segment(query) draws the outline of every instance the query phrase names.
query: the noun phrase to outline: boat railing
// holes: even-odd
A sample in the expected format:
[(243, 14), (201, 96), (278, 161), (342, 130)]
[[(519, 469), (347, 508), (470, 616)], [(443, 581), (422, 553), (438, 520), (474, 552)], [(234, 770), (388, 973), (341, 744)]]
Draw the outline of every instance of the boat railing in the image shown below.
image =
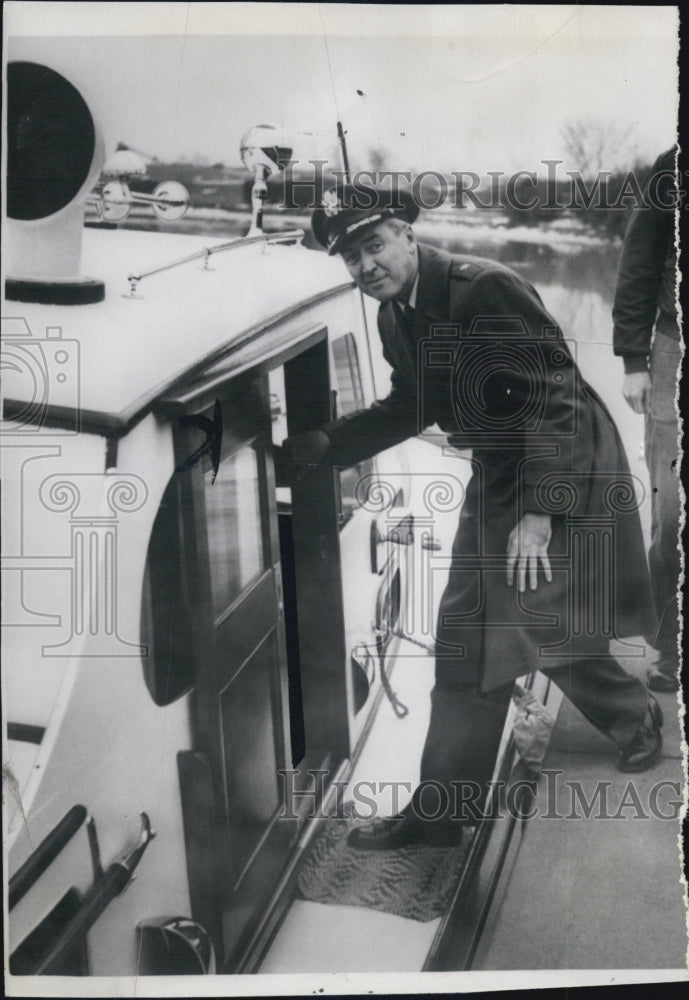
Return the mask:
[(223, 252), (260, 243), (266, 245), (299, 242), (304, 238), (304, 230), (296, 229), (278, 233), (258, 233), (211, 246), (205, 247), (193, 253), (148, 270), (129, 274), (127, 278), (129, 285), (129, 292), (125, 297), (137, 298), (137, 291), (139, 283), (143, 279), (195, 260), (204, 260), (204, 269), (208, 269), (208, 262), (213, 255)]

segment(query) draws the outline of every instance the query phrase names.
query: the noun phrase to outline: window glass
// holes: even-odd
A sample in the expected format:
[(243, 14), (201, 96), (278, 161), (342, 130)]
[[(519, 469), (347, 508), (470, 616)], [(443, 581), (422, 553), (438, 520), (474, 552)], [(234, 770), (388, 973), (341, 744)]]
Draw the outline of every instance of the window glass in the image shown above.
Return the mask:
[(350, 332), (332, 342), (332, 347), (338, 396), (338, 409), (339, 415), (344, 415), (363, 408), (364, 402), (357, 347), (353, 334)]
[[(271, 435), (272, 443), (276, 446), (281, 446), (288, 435), (287, 427), (286, 396), (284, 370), (283, 365), (271, 370), (268, 377), (269, 383), (269, 399), (271, 422)], [(276, 498), (279, 506), (283, 509), (291, 506), (291, 490), (289, 486), (282, 484), (276, 486)]]
[[(335, 378), (337, 393), (337, 415), (342, 416), (361, 409), (365, 406), (356, 340), (350, 332), (332, 342), (332, 351), (335, 370)], [(339, 475), (340, 509), (340, 527), (347, 523), (359, 505), (356, 499), (356, 489), (360, 479), (372, 472), (373, 466), (372, 461), (365, 461), (352, 468), (341, 471)]]
[(271, 421), (271, 436), (274, 445), (281, 445), (287, 436), (286, 394), (285, 390), (284, 367), (280, 366), (269, 373), (269, 394)]
[(212, 473), (209, 469), (204, 475), (206, 515), (213, 609), (216, 618), (233, 603), (246, 588), (264, 570), (264, 563), (257, 454), (248, 445), (221, 462), (216, 480), (212, 484)]

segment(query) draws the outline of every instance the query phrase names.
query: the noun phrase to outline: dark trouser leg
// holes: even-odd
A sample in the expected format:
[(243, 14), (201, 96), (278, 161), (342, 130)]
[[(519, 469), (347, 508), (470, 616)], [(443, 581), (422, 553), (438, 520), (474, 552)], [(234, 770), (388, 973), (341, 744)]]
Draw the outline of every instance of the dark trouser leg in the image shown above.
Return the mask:
[(622, 748), (627, 746), (643, 722), (647, 711), (649, 694), (646, 687), (636, 678), (625, 671), (615, 659), (604, 656), (592, 657), (586, 660), (575, 660), (560, 667), (550, 668), (544, 673), (554, 680), (572, 702), (592, 724)]
[(452, 687), (436, 684), (432, 694), (431, 718), (421, 763), (421, 783), (411, 804), (418, 815), (428, 816), (437, 812), (440, 798), (437, 790), (424, 785), (439, 784), (444, 789), (450, 814), (460, 815), (463, 811), (466, 818), (478, 817), (483, 809), (490, 779), (492, 775), (513, 687), (512, 683), (481, 695), (476, 685), (469, 687)]
[[(477, 684), (462, 686), (452, 680), (450, 672), (439, 671), (433, 692), (431, 717), (421, 764), (421, 782), (412, 802), (412, 808), (420, 816), (435, 814), (438, 808), (439, 796), (436, 789), (424, 788), (424, 784), (439, 783), (444, 789), (450, 806), (465, 802), (464, 818), (470, 818), (483, 809), (494, 766), (513, 687), (512, 682), (485, 694), (479, 693)], [(607, 652), (608, 640), (596, 640), (589, 659), (577, 659), (546, 671), (588, 720), (622, 749), (630, 743), (646, 717), (649, 694), (644, 684), (624, 670), (618, 662), (597, 648), (603, 646)]]
[(487, 785), (492, 776), (513, 686), (512, 681), (485, 694), (481, 694), (484, 626), (479, 612), (473, 622), (459, 627), (446, 625), (446, 620), (458, 615), (467, 623), (466, 607), (480, 609), (479, 577), (473, 569), (462, 569), (460, 556), (479, 552), (479, 521), (475, 507), (466, 501), (452, 549), (458, 563), (453, 564), (438, 612), (435, 672), (435, 685), (431, 698), (431, 716), (421, 763), (421, 782), (412, 799), (411, 808), (420, 816), (432, 814), (438, 809), (439, 797), (437, 788), (423, 787), (432, 783), (444, 789), (449, 815), (456, 814), (455, 805), (464, 802), (472, 816), (479, 815), (486, 799)]
[(677, 369), (680, 360), (678, 344), (662, 334), (656, 334), (651, 359), (651, 400), (645, 424), (645, 449), (652, 494), (652, 515), (651, 544), (648, 556), (656, 612), (659, 624), (656, 636), (646, 637), (661, 654), (662, 659), (668, 661), (669, 672), (673, 674), (677, 660), (678, 615), (677, 591), (680, 563), (677, 547), (680, 510), (679, 497), (679, 484), (676, 467), (678, 457), (677, 424), (674, 408), (674, 400)]

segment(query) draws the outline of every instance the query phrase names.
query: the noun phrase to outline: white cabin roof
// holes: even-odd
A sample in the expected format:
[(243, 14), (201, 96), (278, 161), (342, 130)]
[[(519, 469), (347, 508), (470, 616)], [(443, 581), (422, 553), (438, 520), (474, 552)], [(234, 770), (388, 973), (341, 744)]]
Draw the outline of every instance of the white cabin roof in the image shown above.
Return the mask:
[[(135, 297), (130, 297), (128, 277), (227, 241), (187, 235), (85, 228), (83, 241), (82, 274), (105, 281), (106, 299), (98, 304), (71, 306), (43, 305), (2, 300), (3, 332), (6, 347), (17, 337), (26, 339), (25, 319), (33, 339), (43, 341), (47, 328), (61, 328), (61, 338), (71, 356), (64, 369), (69, 377), (59, 382), (50, 376), (49, 407), (57, 411), (73, 409), (76, 401), (72, 357), (79, 355), (78, 404), (85, 425), (90, 423), (121, 432), (128, 421), (186, 372), (215, 357), (245, 333), (313, 298), (352, 283), (341, 261), (296, 245), (250, 245), (211, 255), (207, 271), (199, 259), (141, 279)], [(36, 391), (34, 380), (12, 366), (3, 372), (4, 401), (30, 401)]]

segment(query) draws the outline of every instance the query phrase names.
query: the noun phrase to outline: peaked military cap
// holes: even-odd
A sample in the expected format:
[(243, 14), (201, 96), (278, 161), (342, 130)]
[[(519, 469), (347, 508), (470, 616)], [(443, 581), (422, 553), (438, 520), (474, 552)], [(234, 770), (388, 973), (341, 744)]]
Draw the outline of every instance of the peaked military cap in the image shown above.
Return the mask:
[(403, 189), (392, 190), (363, 184), (346, 184), (329, 189), (324, 193), (321, 203), (314, 211), (312, 217), (312, 230), (318, 242), (327, 249), (330, 255), (340, 252), (349, 237), (358, 234), (366, 227), (388, 218), (397, 218), (412, 224), (419, 214), (419, 209), (410, 192)]

